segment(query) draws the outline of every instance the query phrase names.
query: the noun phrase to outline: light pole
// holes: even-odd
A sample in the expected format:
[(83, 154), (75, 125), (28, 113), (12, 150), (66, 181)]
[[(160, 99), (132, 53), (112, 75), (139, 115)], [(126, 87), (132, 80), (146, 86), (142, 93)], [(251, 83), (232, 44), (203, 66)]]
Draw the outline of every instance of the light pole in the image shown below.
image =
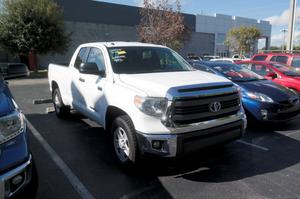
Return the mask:
[(288, 29), (288, 35), (287, 46), (287, 50), (291, 52), (293, 51), (293, 46), (294, 32), (295, 26), (296, 10), (296, 2), (298, 1), (294, 0), (291, 0), (290, 7), (290, 19)]
[(286, 33), (289, 31), (286, 29), (282, 29), (280, 30), (283, 34), (283, 38), (282, 51), (286, 50), (285, 49), (284, 45), (285, 47)]

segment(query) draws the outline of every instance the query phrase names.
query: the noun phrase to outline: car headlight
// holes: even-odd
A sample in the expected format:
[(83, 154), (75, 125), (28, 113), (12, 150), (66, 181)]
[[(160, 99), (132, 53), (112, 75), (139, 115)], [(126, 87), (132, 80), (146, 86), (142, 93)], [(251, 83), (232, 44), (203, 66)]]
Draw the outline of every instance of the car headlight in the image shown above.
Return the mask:
[(256, 92), (252, 92), (246, 91), (243, 93), (248, 97), (255, 100), (262, 101), (260, 102), (274, 103), (273, 99), (266, 95), (261, 93)]
[(148, 115), (157, 117), (161, 117), (165, 112), (166, 111), (168, 102), (166, 98), (151, 97), (147, 97), (135, 96), (134, 101), (134, 103), (139, 110)]
[(22, 133), (25, 127), (25, 119), (23, 114), (17, 111), (14, 111), (14, 112), (8, 115), (1, 117), (0, 118), (0, 144), (1, 144), (10, 140), (14, 138), (21, 133)]

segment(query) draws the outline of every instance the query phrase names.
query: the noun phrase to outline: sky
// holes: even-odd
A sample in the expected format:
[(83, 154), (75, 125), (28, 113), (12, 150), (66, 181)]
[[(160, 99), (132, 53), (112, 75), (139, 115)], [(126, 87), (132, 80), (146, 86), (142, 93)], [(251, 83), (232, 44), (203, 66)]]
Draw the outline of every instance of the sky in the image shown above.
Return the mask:
[[(280, 30), (288, 28), (289, 12), (290, 0), (181, 0), (182, 10), (184, 13), (197, 14), (212, 15), (216, 13), (222, 14), (226, 14), (230, 15), (235, 16), (245, 17), (270, 21), (272, 25), (272, 32), (271, 45), (280, 46), (283, 42), (283, 34)], [(295, 43), (300, 45), (300, 0), (297, 0), (297, 17), (295, 29)], [(108, 0), (103, 2), (117, 3), (125, 5), (138, 6), (142, 5), (142, 0)], [(169, 0), (171, 2), (175, 0)]]

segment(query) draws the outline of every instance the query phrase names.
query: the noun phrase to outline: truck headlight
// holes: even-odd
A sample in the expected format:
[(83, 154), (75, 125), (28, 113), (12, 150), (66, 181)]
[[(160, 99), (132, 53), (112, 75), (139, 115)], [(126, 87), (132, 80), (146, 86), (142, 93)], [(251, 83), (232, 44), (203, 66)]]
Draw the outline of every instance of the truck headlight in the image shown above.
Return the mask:
[(257, 100), (263, 102), (270, 103), (274, 103), (273, 99), (266, 95), (261, 93), (256, 92), (252, 92), (246, 91), (244, 92), (246, 96), (252, 99)]
[(168, 102), (166, 98), (151, 97), (147, 97), (135, 96), (134, 101), (134, 103), (139, 110), (148, 115), (157, 117), (161, 117), (165, 112), (166, 111)]
[(16, 111), (14, 111), (14, 112), (6, 116), (1, 117), (0, 120), (0, 144), (1, 144), (10, 140), (14, 138), (21, 133), (22, 133), (25, 127), (25, 119), (23, 114)]

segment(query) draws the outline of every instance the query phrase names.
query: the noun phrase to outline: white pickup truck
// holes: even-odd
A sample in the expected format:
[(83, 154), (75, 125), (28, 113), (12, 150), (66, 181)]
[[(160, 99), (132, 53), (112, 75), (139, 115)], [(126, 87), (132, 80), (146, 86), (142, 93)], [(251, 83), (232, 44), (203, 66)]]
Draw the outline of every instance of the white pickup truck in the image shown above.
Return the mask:
[(246, 118), (241, 104), (239, 88), (225, 78), (208, 73), (194, 70), (182, 57), (172, 50), (164, 46), (133, 42), (108, 42), (106, 43), (91, 43), (80, 45), (75, 52), (68, 66), (52, 64), (49, 65), (49, 82), (52, 93), (55, 110), (58, 117), (65, 117), (70, 113), (70, 109), (76, 110), (102, 126), (111, 134), (111, 139), (117, 159), (121, 164), (126, 165), (136, 163), (141, 155), (150, 154), (166, 157), (175, 157), (187, 154), (212, 145), (224, 143), (239, 138), (244, 134), (246, 126)]

